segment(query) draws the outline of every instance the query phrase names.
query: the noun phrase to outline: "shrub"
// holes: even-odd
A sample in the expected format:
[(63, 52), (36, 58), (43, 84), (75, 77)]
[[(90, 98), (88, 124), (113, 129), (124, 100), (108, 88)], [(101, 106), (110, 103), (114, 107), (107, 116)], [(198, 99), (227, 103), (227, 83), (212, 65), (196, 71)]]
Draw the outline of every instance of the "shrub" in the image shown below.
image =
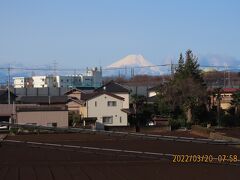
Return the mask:
[(18, 128), (15, 128), (11, 127), (10, 129), (10, 133), (13, 134), (17, 134), (18, 132)]
[(229, 114), (226, 114), (222, 116), (220, 120), (220, 124), (221, 126), (230, 127), (235, 126), (237, 124), (235, 119), (233, 115)]
[(188, 130), (191, 129), (192, 123), (188, 122), (186, 123), (186, 127)]
[(177, 120), (180, 124), (180, 127), (186, 127), (186, 123), (187, 125), (186, 120), (187, 119), (182, 118), (178, 118)]
[(178, 120), (174, 119), (170, 119), (169, 124), (170, 125), (172, 130), (179, 129), (181, 126), (181, 124)]

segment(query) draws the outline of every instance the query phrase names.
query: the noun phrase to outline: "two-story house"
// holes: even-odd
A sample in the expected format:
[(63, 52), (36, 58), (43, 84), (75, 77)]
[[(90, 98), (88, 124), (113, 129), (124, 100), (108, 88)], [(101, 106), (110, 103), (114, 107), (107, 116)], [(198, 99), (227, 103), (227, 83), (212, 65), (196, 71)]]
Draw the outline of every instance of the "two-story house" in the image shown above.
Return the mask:
[(94, 92), (96, 93), (88, 94), (83, 94), (82, 96), (82, 100), (86, 103), (82, 104), (82, 105), (80, 109), (80, 113), (83, 118), (96, 118), (98, 123), (102, 124), (106, 126), (126, 126), (128, 125), (127, 114), (124, 110), (124, 98), (121, 97), (107, 92)]
[(73, 111), (81, 116), (81, 118), (84, 122), (83, 123), (84, 125), (86, 120), (96, 119), (96, 122), (105, 126), (128, 126), (129, 98), (129, 93), (128, 89), (117, 83), (111, 81), (111, 82), (104, 85), (92, 92), (90, 91), (84, 91), (76, 89), (73, 89), (65, 93), (69, 97), (69, 101), (67, 104), (69, 111)]

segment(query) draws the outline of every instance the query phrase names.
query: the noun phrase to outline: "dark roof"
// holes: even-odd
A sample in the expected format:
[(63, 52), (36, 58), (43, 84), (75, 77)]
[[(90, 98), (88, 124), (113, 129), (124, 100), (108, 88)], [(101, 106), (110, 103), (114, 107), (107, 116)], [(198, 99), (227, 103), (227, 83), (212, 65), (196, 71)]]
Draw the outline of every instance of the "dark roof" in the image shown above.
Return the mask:
[(23, 97), (19, 97), (18, 100), (20, 103), (27, 104), (66, 104), (68, 100), (68, 97), (66, 96), (21, 96)]
[(66, 95), (71, 94), (71, 93), (76, 91), (81, 93), (85, 93), (84, 92), (78, 89), (74, 88), (75, 89), (72, 89), (64, 93)]
[(101, 95), (105, 94), (118, 99), (123, 100), (124, 100), (124, 98), (113, 94), (108, 92), (93, 92), (95, 93), (84, 94), (81, 96), (81, 100), (87, 101), (88, 100), (92, 99)]
[(68, 97), (68, 102), (74, 101), (75, 102), (79, 104), (84, 104), (85, 102), (85, 101), (77, 99), (79, 98), (73, 97)]
[(68, 95), (74, 92), (85, 93), (91, 93), (95, 90), (93, 89), (81, 89), (75, 88), (73, 89), (72, 89), (64, 93), (66, 95)]
[(36, 106), (16, 106), (16, 111), (19, 112), (26, 112), (41, 111), (67, 111), (67, 107), (65, 106), (60, 106), (56, 105), (54, 106), (42, 105), (38, 106), (40, 105)]
[[(0, 96), (1, 96), (8, 93), (8, 90), (4, 89), (0, 89)], [(10, 94), (16, 97), (16, 95), (12, 92), (10, 90)]]
[(117, 83), (113, 81), (110, 81), (110, 82), (96, 89), (95, 92), (100, 92), (105, 91), (103, 92), (118, 93), (129, 93), (129, 89), (120, 84)]
[(96, 89), (93, 87), (75, 87), (79, 90), (86, 91), (92, 91)]

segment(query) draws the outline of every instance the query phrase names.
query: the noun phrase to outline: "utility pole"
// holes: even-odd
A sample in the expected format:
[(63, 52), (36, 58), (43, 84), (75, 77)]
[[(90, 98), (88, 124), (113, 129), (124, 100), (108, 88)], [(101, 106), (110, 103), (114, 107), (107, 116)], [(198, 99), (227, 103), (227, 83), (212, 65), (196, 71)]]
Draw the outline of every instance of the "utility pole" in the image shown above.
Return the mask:
[(8, 104), (11, 104), (10, 93), (10, 65), (8, 68), (8, 81), (7, 85), (8, 95)]
[(225, 64), (224, 73), (224, 88), (226, 88), (226, 66)]
[(230, 70), (228, 70), (228, 86), (229, 88), (232, 87), (231, 81), (231, 77)]
[[(10, 105), (11, 104), (10, 93), (10, 66), (9, 64), (8, 71), (8, 81), (7, 85), (8, 97), (8, 104)], [(9, 123), (12, 123), (12, 114), (9, 118)], [(10, 130), (10, 125), (9, 128)]]
[(53, 75), (56, 76), (57, 74), (57, 65), (58, 65), (56, 61), (57, 60), (54, 60), (53, 65)]

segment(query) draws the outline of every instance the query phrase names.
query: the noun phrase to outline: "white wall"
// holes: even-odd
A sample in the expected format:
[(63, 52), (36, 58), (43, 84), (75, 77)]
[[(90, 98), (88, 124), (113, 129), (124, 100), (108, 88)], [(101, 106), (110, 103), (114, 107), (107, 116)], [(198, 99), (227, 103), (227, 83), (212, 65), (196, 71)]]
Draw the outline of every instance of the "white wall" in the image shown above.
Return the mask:
[[(88, 101), (87, 102), (87, 111), (88, 117), (97, 117), (97, 122), (102, 123), (103, 123), (103, 117), (106, 116), (113, 116), (113, 123), (111, 124), (104, 124), (107, 126), (128, 126), (127, 113), (124, 112), (120, 109), (123, 109), (123, 101), (108, 95), (104, 94)], [(116, 101), (118, 105), (114, 106), (108, 106), (107, 102), (109, 101)], [(97, 102), (97, 106), (95, 106), (95, 102)], [(121, 117), (121, 121), (120, 123), (120, 119)]]
[(24, 77), (15, 77), (13, 78), (14, 82), (14, 88), (24, 88)]
[(126, 109), (130, 108), (129, 107), (129, 93), (114, 93), (114, 94), (123, 98), (124, 98), (123, 104), (123, 108)]
[(32, 77), (33, 79), (33, 87), (35, 88), (39, 88), (48, 87), (47, 83), (46, 82), (46, 76), (34, 76)]
[(156, 95), (157, 93), (154, 91), (149, 91), (148, 93), (148, 97), (152, 97)]

